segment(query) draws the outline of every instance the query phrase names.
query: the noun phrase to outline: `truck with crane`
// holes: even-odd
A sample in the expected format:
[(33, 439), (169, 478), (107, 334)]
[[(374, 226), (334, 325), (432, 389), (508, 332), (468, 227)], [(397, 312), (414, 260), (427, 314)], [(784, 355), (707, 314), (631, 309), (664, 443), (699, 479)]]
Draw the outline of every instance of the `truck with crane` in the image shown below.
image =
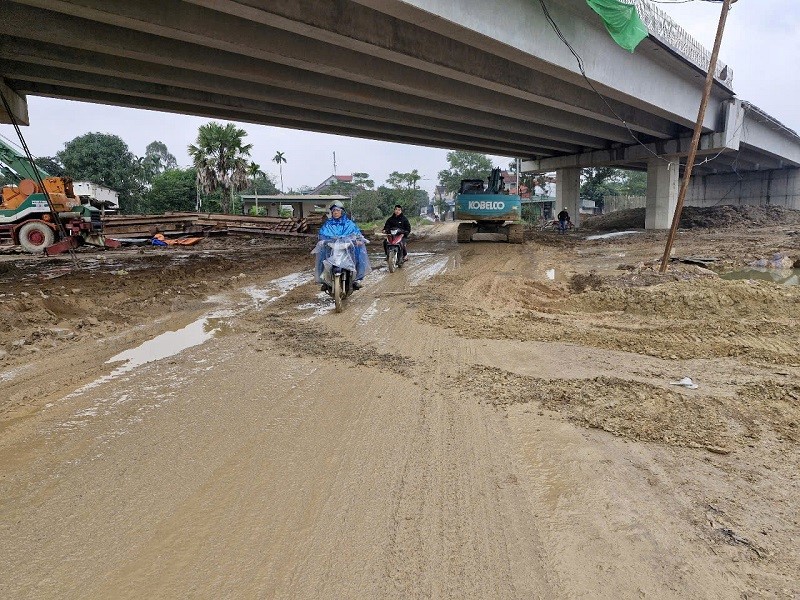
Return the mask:
[(0, 204), (0, 241), (6, 240), (21, 245), (26, 252), (53, 255), (87, 244), (102, 247), (118, 247), (120, 242), (104, 237), (100, 211), (92, 206), (82, 204), (80, 199), (74, 192), (71, 179), (67, 177), (53, 177), (34, 165), (12, 147), (0, 140), (0, 172), (17, 184), (3, 186)]
[(519, 196), (510, 194), (506, 191), (500, 168), (494, 168), (486, 183), (481, 179), (466, 179), (461, 181), (455, 205), (455, 220), (468, 221), (459, 223), (457, 231), (457, 242), (462, 243), (471, 242), (476, 233), (492, 233), (505, 235), (509, 243), (523, 243), (523, 225), (517, 222), (521, 220), (521, 200)]

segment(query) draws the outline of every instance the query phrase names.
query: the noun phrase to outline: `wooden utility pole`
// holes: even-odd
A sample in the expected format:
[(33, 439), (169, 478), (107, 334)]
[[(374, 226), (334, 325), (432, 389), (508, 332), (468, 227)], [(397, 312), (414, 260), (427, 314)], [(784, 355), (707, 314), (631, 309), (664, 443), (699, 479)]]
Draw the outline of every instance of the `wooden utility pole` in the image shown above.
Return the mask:
[(717, 61), (725, 25), (730, 6), (735, 0), (723, 0), (723, 4), (713, 49), (709, 65), (703, 94), (694, 130), (686, 165), (672, 222), (659, 272), (665, 273), (678, 227), (696, 155), (705, 114), (714, 79)]

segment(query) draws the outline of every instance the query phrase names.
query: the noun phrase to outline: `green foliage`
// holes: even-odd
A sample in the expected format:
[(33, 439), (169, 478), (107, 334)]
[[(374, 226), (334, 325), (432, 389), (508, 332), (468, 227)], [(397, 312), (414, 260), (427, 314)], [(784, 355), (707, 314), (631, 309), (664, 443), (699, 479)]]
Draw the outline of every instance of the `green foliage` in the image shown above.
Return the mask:
[(416, 168), (409, 173), (392, 172), (387, 179), (387, 183), (392, 188), (381, 188), (383, 199), (381, 207), (383, 215), (387, 216), (391, 213), (395, 204), (401, 204), (406, 215), (418, 215), (422, 206), (428, 204), (428, 194), (423, 190), (418, 189), (418, 182), (422, 179)]
[(541, 204), (526, 203), (522, 205), (521, 216), (522, 220), (528, 223), (535, 223), (539, 221), (542, 216), (542, 208)]
[(168, 211), (195, 211), (196, 199), (196, 171), (192, 168), (186, 169), (174, 169), (168, 170), (154, 177), (150, 190), (144, 193), (142, 204), (143, 212), (154, 214), (161, 214)]
[(492, 168), (492, 161), (485, 155), (478, 153), (466, 151), (453, 151), (447, 153), (447, 160), (451, 168), (438, 172), (439, 185), (443, 186), (449, 192), (456, 194), (460, 187), (460, 183), (462, 179), (486, 179), (490, 175)]
[(57, 153), (56, 158), (63, 164), (65, 173), (76, 180), (86, 180), (113, 189), (119, 193), (121, 212), (126, 213), (136, 212), (139, 208), (142, 189), (138, 176), (139, 170), (136, 159), (122, 139), (116, 135), (97, 133), (88, 133), (66, 143), (64, 150)]
[(619, 189), (619, 194), (633, 196), (645, 196), (647, 192), (647, 171), (622, 171), (626, 176)]
[(327, 186), (324, 190), (325, 194), (350, 196), (352, 198), (362, 191), (374, 189), (374, 181), (370, 179), (368, 173), (353, 173), (351, 182), (346, 182), (337, 180)]
[(283, 192), (282, 164), (288, 162), (284, 156), (284, 152), (277, 151), (275, 155), (272, 160), (278, 164), (280, 173), (281, 193)]
[(381, 203), (382, 199), (380, 193), (374, 190), (365, 190), (357, 193), (350, 204), (350, 212), (353, 219), (357, 221), (370, 221), (382, 218), (384, 214), (381, 208)]
[(387, 179), (386, 183), (394, 189), (416, 189), (419, 181), (421, 178), (416, 168), (409, 173), (402, 173), (395, 171), (392, 172)]
[(245, 195), (252, 195), (257, 193), (259, 195), (273, 195), (278, 194), (278, 190), (272, 178), (272, 176), (262, 171), (260, 165), (251, 161), (247, 168), (248, 180), (247, 186), (240, 191)]
[(593, 200), (596, 206), (602, 210), (604, 203), (604, 196), (609, 195), (645, 195), (647, 186), (647, 172), (637, 172), (607, 167), (583, 169), (581, 175), (584, 180), (580, 190), (581, 197), (588, 200)]
[(430, 198), (424, 190), (416, 189), (414, 193), (413, 201), (408, 205), (403, 205), (403, 209), (407, 216), (412, 215), (420, 215), (423, 206), (427, 206), (430, 202)]
[(370, 190), (374, 189), (374, 181), (369, 178), (369, 174), (360, 172), (351, 174), (353, 178), (352, 182), (353, 186), (360, 190)]
[(262, 172), (261, 174), (257, 175), (255, 179), (250, 179), (247, 186), (240, 190), (240, 193), (244, 195), (252, 195), (257, 193), (260, 196), (275, 195), (279, 193), (279, 191), (273, 179), (272, 175)]
[(220, 190), (220, 207), (223, 213), (231, 212), (233, 201), (233, 192), (246, 186), (248, 181), (247, 175), (248, 159), (252, 148), (252, 144), (244, 144), (244, 138), (247, 134), (245, 130), (238, 128), (230, 122), (224, 126), (214, 121), (199, 127), (196, 143), (187, 147), (197, 173), (197, 180), (200, 187), (206, 194)]
[(222, 207), (222, 202), (223, 194), (221, 190), (215, 190), (214, 192), (208, 193), (203, 193), (201, 190), (201, 206), (200, 208), (201, 212), (210, 213), (219, 213), (223, 212)]
[(352, 198), (358, 191), (354, 184), (350, 182), (345, 182), (337, 180), (325, 187), (322, 191), (324, 194), (348, 196)]
[(64, 165), (55, 157), (41, 157), (34, 159), (34, 162), (38, 167), (50, 176), (57, 177), (66, 176)]
[(159, 141), (154, 141), (147, 145), (144, 156), (138, 159), (138, 162), (141, 170), (140, 177), (144, 184), (151, 185), (155, 177), (169, 170), (177, 169), (178, 166), (175, 157), (168, 150), (166, 145)]
[(436, 209), (439, 216), (443, 217), (449, 212), (450, 208), (445, 198), (441, 197), (442, 196), (437, 196), (434, 201), (434, 205)]
[(379, 198), (379, 203), (378, 207), (380, 210), (382, 216), (387, 216), (392, 213), (394, 205), (399, 203), (400, 198), (396, 195), (397, 191), (385, 186), (380, 186), (377, 191)]

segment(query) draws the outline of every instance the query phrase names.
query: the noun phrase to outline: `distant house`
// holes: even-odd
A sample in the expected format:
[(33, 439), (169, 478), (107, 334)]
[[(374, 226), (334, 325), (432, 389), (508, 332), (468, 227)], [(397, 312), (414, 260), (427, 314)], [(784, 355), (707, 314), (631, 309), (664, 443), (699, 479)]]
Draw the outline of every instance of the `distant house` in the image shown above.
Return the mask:
[(555, 178), (549, 175), (544, 176), (540, 181), (543, 183), (543, 187), (537, 184), (533, 186), (533, 189), (526, 185), (517, 186), (517, 174), (506, 171), (501, 172), (508, 193), (519, 195), (523, 204), (528, 204), (533, 205), (533, 214), (543, 216), (549, 219), (554, 214), (556, 189)]
[(329, 187), (336, 182), (343, 183), (352, 183), (353, 179), (353, 175), (331, 175), (314, 189), (309, 192), (310, 195), (317, 195), (326, 194)]
[(453, 193), (446, 190), (445, 186), (437, 185), (434, 190), (432, 201), (428, 214), (437, 216), (442, 220), (446, 220), (449, 215), (451, 219), (455, 208), (455, 198)]
[(82, 204), (89, 204), (106, 212), (119, 212), (119, 193), (112, 189), (87, 181), (73, 181), (73, 191), (76, 196), (80, 198)]
[(281, 216), (281, 208), (286, 211), (291, 210), (291, 216), (295, 218), (304, 218), (315, 215), (324, 215), (332, 201), (337, 200), (344, 202), (350, 200), (348, 196), (319, 194), (302, 194), (292, 195), (288, 194), (270, 195), (258, 195), (240, 194), (243, 214), (250, 214), (253, 209), (257, 209), (267, 216), (276, 217)]

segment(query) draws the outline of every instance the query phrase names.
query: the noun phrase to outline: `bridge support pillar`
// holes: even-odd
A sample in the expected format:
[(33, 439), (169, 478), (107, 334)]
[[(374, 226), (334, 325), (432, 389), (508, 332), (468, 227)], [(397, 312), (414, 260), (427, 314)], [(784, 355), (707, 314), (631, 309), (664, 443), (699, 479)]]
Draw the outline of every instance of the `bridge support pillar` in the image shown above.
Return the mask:
[(679, 190), (679, 162), (667, 162), (657, 158), (653, 158), (648, 161), (645, 224), (646, 229), (666, 230), (670, 228), (677, 202)]
[(580, 222), (580, 168), (566, 168), (556, 170), (556, 204), (554, 217), (564, 208), (568, 209), (573, 225), (578, 228)]

